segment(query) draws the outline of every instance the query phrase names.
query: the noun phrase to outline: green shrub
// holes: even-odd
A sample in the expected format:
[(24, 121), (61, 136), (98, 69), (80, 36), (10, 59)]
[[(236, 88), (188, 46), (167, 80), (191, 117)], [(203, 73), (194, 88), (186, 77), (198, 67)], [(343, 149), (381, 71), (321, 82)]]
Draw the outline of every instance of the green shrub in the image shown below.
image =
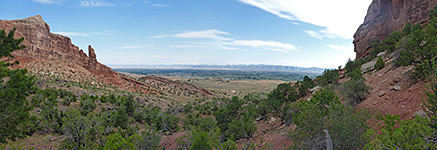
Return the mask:
[(189, 130), (194, 128), (197, 127), (201, 130), (206, 131), (210, 131), (208, 130), (217, 127), (217, 124), (215, 120), (211, 117), (204, 117), (206, 118), (199, 117), (201, 116), (197, 114), (195, 117), (193, 115), (189, 114), (190, 115), (187, 115), (185, 120), (184, 121), (184, 127), (182, 127), (186, 130)]
[(385, 67), (385, 63), (383, 59), (381, 58), (383, 57), (379, 57), (377, 60), (375, 66), (374, 64), (374, 68), (377, 70), (380, 70), (384, 68)]
[(128, 97), (124, 97), (122, 98), (124, 103), (122, 104), (124, 104), (126, 108), (126, 112), (130, 115), (132, 116), (135, 110), (136, 101), (135, 103), (134, 98), (133, 96), (126, 96)]
[(298, 86), (299, 95), (298, 96), (299, 98), (302, 97), (306, 96), (309, 90), (310, 89), (316, 86), (315, 82), (310, 78), (307, 76), (305, 76), (303, 80), (304, 81), (300, 81), (295, 84)]
[(212, 128), (211, 131), (205, 131), (197, 129), (195, 129), (191, 131), (186, 135), (181, 137), (176, 140), (179, 145), (180, 149), (199, 150), (210, 150), (217, 149), (218, 146), (219, 148), (220, 142), (220, 130), (216, 128)]
[(83, 116), (76, 110), (66, 112), (66, 116), (62, 119), (63, 123), (62, 129), (64, 137), (65, 137), (60, 146), (63, 149), (97, 149), (102, 146), (104, 142), (103, 137), (106, 126), (103, 126), (103, 121), (98, 117), (90, 115), (86, 116)]
[(411, 65), (414, 61), (414, 59), (415, 59), (413, 54), (411, 52), (407, 51), (402, 51), (400, 52), (400, 56), (396, 61), (396, 65), (399, 66), (407, 66)]
[(256, 121), (252, 118), (251, 118), (247, 115), (242, 115), (238, 120), (236, 119), (231, 120), (227, 129), (224, 133), (225, 136), (230, 138), (228, 138), (228, 139), (233, 141), (244, 138), (248, 139), (252, 138), (252, 137), (255, 132), (257, 128), (257, 126), (254, 122)]
[(138, 109), (134, 112), (133, 117), (135, 120), (136, 121), (142, 123), (142, 122), (146, 122), (146, 123), (150, 121), (151, 120), (150, 116), (152, 115), (151, 113), (151, 109), (148, 107), (143, 107), (145, 108)]
[(358, 60), (353, 61), (350, 59), (349, 58), (345, 66), (346, 74), (348, 74), (353, 71), (357, 69), (360, 69), (361, 67), (361, 61), (357, 59)]
[(154, 127), (165, 132), (167, 131), (172, 132), (174, 132), (178, 130), (179, 128), (179, 124), (178, 126), (179, 120), (179, 118), (173, 115), (169, 114), (166, 114), (164, 113), (156, 117), (162, 121), (160, 122), (158, 122), (159, 120), (156, 121)]
[[(217, 126), (219, 127), (222, 134), (222, 140), (237, 140), (243, 138), (251, 138), (255, 130), (256, 132), (256, 125), (254, 122), (254, 114), (255, 110), (254, 106), (241, 107), (244, 102), (237, 97), (233, 97), (230, 102), (226, 105), (218, 109), (214, 114), (217, 121)], [(247, 99), (249, 97), (246, 97), (246, 101)]]
[(89, 97), (85, 97), (87, 98), (81, 98), (80, 105), (82, 109), (81, 108), (81, 113), (82, 115), (86, 115), (91, 112), (96, 108), (96, 105), (93, 98)]
[(403, 32), (404, 35), (408, 35), (411, 34), (412, 30), (412, 25), (409, 21), (404, 27)]
[[(166, 113), (161, 112), (159, 108), (157, 107), (149, 108), (151, 107), (144, 107), (144, 108), (136, 110), (133, 115), (134, 119), (139, 122), (143, 122), (147, 123), (155, 129), (158, 130), (165, 132), (175, 132), (179, 128), (178, 124), (179, 122), (179, 118), (173, 115)], [(121, 122), (125, 122), (128, 117), (127, 114), (126, 115), (120, 116), (120, 119), (125, 121), (119, 121)], [(123, 110), (126, 111), (126, 110), (127, 109)]]
[(290, 132), (290, 136), (293, 141), (292, 149), (324, 149), (325, 145), (325, 132), (322, 130), (327, 130), (331, 137), (335, 149), (361, 149), (364, 145), (366, 141), (362, 136), (368, 128), (366, 121), (370, 116), (368, 112), (364, 111), (357, 111), (352, 107), (341, 103), (338, 98), (332, 90), (321, 89), (310, 101), (303, 101), (300, 105), (300, 110), (293, 119), (293, 121), (297, 126), (296, 130)]
[(413, 119), (407, 119), (401, 122), (399, 116), (393, 116), (388, 114), (385, 116), (377, 117), (385, 123), (378, 126), (382, 130), (378, 132), (373, 129), (368, 129), (365, 134), (368, 141), (368, 144), (365, 145), (364, 149), (437, 149), (437, 145), (432, 138), (435, 138), (437, 131), (429, 126), (430, 122), (429, 118), (423, 118), (417, 117)]
[(68, 96), (63, 97), (62, 103), (64, 106), (68, 106), (71, 104), (69, 103), (76, 102), (77, 99), (75, 95), (70, 92), (68, 93), (71, 93), (66, 95)]
[(117, 112), (116, 116), (114, 120), (114, 124), (112, 124), (116, 127), (120, 127), (124, 129), (126, 129), (128, 125), (129, 121), (128, 114), (126, 111), (126, 107), (124, 106), (120, 106), (117, 111)]
[(281, 112), (281, 108), (284, 103), (287, 102), (292, 102), (297, 100), (298, 98), (298, 94), (294, 86), (291, 85), (291, 82), (287, 83), (283, 83), (278, 85), (277, 88), (270, 92), (267, 96), (268, 97), (263, 104), (267, 106), (269, 111), (273, 111), (275, 114), (279, 114)]
[(134, 140), (135, 145), (137, 149), (141, 149), (142, 150), (144, 149), (149, 150), (155, 150), (159, 148), (159, 145), (161, 138), (157, 133), (149, 132), (144, 132), (144, 130), (141, 134), (141, 137), (137, 136), (136, 137)]
[(338, 70), (333, 69), (331, 70), (332, 69), (329, 69), (325, 70), (322, 74), (322, 76), (320, 76), (316, 79), (319, 84), (323, 86), (330, 84), (336, 83), (339, 79), (339, 75)]
[(362, 74), (362, 72), (360, 68), (358, 68), (356, 69), (348, 74), (348, 75), (351, 79), (352, 80), (363, 80), (365, 79)]
[(425, 92), (426, 97), (425, 95), (423, 102), (423, 109), (431, 119), (431, 124), (429, 125), (435, 129), (437, 129), (437, 97), (436, 93), (437, 89), (437, 66), (436, 62), (433, 62), (432, 66), (431, 73), (428, 77), (430, 82), (430, 84)]
[(342, 92), (347, 102), (353, 106), (355, 106), (360, 103), (365, 99), (366, 94), (368, 94), (368, 89), (370, 88), (366, 86), (364, 82), (364, 80), (351, 80), (343, 84), (343, 92)]
[[(135, 149), (135, 145), (129, 139), (127, 140), (124, 138), (119, 134), (113, 134), (109, 135), (104, 147), (103, 146), (103, 150), (130, 150)], [(136, 135), (130, 136), (134, 138), (138, 135)]]
[(229, 140), (225, 142), (220, 145), (219, 148), (216, 149), (220, 150), (237, 150), (238, 148), (235, 142), (230, 140)]

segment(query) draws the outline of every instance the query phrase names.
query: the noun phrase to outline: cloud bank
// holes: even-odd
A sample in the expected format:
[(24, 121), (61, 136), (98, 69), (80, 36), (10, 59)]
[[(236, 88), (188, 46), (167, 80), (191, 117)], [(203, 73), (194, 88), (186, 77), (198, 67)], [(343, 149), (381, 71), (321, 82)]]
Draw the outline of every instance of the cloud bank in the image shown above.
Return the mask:
[(174, 37), (181, 38), (189, 38), (206, 39), (210, 39), (227, 40), (232, 40), (231, 38), (227, 38), (220, 35), (230, 35), (230, 33), (225, 32), (214, 29), (210, 29), (212, 30), (195, 31), (191, 31), (175, 34)]
[(209, 29), (211, 30), (192, 31), (188, 31), (171, 35), (159, 35), (149, 37), (151, 38), (165, 38), (169, 37), (180, 38), (205, 39), (211, 39), (216, 41), (214, 42), (194, 42), (194, 44), (183, 45), (179, 45), (171, 46), (173, 48), (199, 48), (218, 47), (224, 50), (235, 50), (240, 49), (237, 47), (246, 47), (263, 49), (271, 51), (286, 53), (293, 51), (297, 52), (301, 51), (297, 47), (292, 44), (277, 42), (279, 41), (273, 41), (251, 40), (235, 40), (231, 38), (223, 37), (231, 35), (230, 33), (222, 31), (215, 29)]
[(53, 0), (33, 0), (34, 2), (44, 4), (51, 4), (56, 2)]
[(115, 4), (104, 2), (106, 1), (100, 0), (81, 0), (80, 3), (83, 7), (111, 7), (115, 6)]
[(363, 23), (368, 7), (372, 0), (238, 0), (241, 2), (261, 9), (265, 11), (287, 20), (306, 22), (318, 26), (326, 28), (317, 32), (321, 35), (334, 36), (346, 39), (352, 39), (355, 32), (358, 26)]

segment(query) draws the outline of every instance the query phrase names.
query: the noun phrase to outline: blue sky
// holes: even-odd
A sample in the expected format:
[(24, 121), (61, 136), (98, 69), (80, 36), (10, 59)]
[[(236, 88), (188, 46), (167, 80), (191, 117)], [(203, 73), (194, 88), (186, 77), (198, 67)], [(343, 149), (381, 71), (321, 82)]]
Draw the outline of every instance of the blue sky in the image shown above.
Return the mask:
[(348, 58), (354, 59), (355, 55), (353, 51), (353, 34), (363, 21), (371, 0), (205, 0), (6, 0), (0, 10), (0, 19), (10, 20), (23, 18), (40, 14), (50, 26), (52, 32), (68, 36), (72, 39), (73, 43), (86, 51), (87, 45), (92, 45), (96, 51), (98, 60), (105, 64), (255, 64), (288, 65), (292, 66), (334, 68), (340, 65), (344, 65)]

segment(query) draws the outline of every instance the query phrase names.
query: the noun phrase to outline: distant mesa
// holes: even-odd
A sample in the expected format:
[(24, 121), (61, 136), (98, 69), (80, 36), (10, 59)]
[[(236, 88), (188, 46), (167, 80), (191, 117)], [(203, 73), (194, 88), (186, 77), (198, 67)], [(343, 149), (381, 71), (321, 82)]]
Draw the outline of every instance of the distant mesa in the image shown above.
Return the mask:
[(424, 25), (429, 22), (428, 12), (437, 4), (437, 0), (374, 0), (369, 7), (364, 22), (358, 29), (354, 36), (354, 40), (353, 42), (355, 46), (356, 58), (362, 58), (369, 54), (372, 42), (377, 39), (381, 40), (387, 37), (397, 30), (402, 30), (404, 26), (408, 23)]
[(256, 71), (267, 71), (292, 72), (315, 73), (321, 73), (326, 69), (322, 68), (315, 68), (317, 67), (308, 68), (292, 66), (270, 65), (264, 65), (260, 64), (258, 65), (108, 65), (112, 68), (117, 69), (126, 69), (130, 68), (135, 69), (184, 69), (205, 70), (225, 70)]

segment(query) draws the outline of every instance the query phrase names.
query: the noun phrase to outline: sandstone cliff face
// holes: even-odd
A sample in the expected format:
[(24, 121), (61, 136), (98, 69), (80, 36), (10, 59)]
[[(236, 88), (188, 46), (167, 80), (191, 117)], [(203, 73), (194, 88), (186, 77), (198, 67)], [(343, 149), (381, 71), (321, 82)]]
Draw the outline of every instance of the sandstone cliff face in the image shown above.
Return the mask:
[[(13, 52), (12, 55), (20, 62), (20, 66), (28, 69), (31, 73), (42, 74), (47, 76), (55, 74), (57, 75), (62, 74), (64, 79), (67, 78), (72, 81), (94, 83), (97, 81), (107, 85), (114, 86), (128, 90), (149, 93), (151, 92), (158, 93), (163, 90), (152, 87), (153, 86), (148, 82), (158, 82), (158, 80), (157, 78), (147, 78), (154, 81), (144, 82), (139, 82), (125, 75), (117, 73), (110, 68), (98, 62), (95, 51), (91, 46), (88, 46), (88, 56), (83, 52), (85, 51), (72, 44), (71, 39), (65, 36), (52, 33), (51, 34), (49, 25), (45, 23), (41, 16), (37, 15), (32, 17), (18, 20), (0, 20), (0, 30), (6, 30), (7, 32), (16, 27), (15, 38), (25, 37), (23, 43), (26, 47), (25, 49)], [(187, 90), (187, 92), (193, 92), (201, 96), (209, 96), (213, 95), (209, 91), (202, 89), (196, 87), (194, 91)], [(179, 86), (184, 87), (183, 84), (177, 85), (167, 80), (160, 80), (162, 87), (170, 87)]]
[(406, 23), (410, 22), (413, 24), (419, 24), (423, 25), (428, 23), (429, 19), (428, 14), (431, 9), (437, 4), (437, 0), (373, 0), (369, 8), (363, 24), (360, 26), (354, 36), (354, 40), (353, 42), (355, 46), (356, 58), (362, 58), (369, 53), (371, 44), (374, 39), (379, 39), (381, 40), (387, 37), (393, 32), (397, 30), (402, 30)]
[(88, 47), (89, 51), (89, 58), (81, 49), (79, 52), (79, 48), (71, 43), (71, 39), (67, 37), (61, 35), (50, 33), (50, 28), (48, 24), (44, 22), (41, 16), (37, 15), (32, 17), (27, 18), (18, 20), (0, 20), (0, 29), (4, 29), (8, 31), (13, 28), (17, 28), (15, 36), (16, 38), (25, 37), (23, 44), (27, 46), (24, 50), (17, 51), (12, 54), (19, 60), (25, 62), (31, 61), (37, 59), (41, 59), (62, 60), (77, 64), (85, 68), (89, 71), (98, 76), (103, 75), (114, 77), (117, 73), (108, 67), (99, 63), (96, 58), (96, 55), (93, 48), (90, 46)]

